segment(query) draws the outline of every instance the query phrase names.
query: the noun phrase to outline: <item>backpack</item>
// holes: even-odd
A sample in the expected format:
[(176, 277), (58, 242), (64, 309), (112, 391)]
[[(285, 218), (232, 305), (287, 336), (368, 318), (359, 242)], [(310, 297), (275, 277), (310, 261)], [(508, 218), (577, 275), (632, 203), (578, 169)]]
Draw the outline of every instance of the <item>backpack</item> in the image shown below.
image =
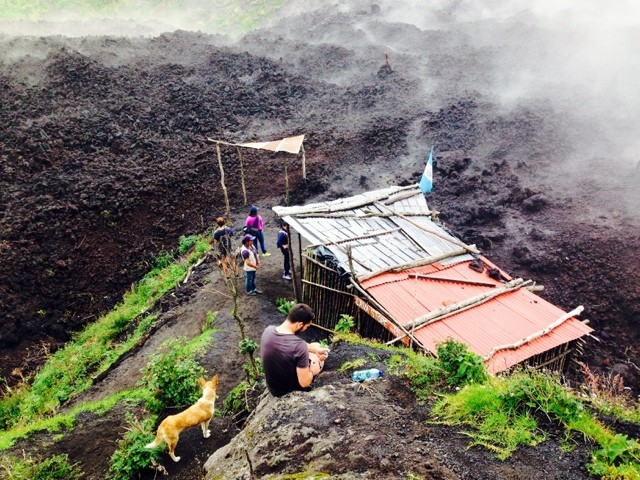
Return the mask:
[(220, 236), (218, 246), (218, 250), (220, 254), (225, 255), (232, 253), (232, 242), (230, 232), (225, 230), (224, 234)]

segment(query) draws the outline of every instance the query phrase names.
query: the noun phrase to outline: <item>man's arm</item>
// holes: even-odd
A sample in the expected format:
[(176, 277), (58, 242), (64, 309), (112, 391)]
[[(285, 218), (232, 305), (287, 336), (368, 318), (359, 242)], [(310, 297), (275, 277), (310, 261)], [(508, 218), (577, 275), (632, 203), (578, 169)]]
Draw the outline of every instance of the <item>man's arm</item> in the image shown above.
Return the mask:
[(314, 376), (311, 370), (311, 366), (303, 368), (297, 367), (296, 369), (298, 381), (299, 385), (303, 388), (310, 386), (313, 380)]

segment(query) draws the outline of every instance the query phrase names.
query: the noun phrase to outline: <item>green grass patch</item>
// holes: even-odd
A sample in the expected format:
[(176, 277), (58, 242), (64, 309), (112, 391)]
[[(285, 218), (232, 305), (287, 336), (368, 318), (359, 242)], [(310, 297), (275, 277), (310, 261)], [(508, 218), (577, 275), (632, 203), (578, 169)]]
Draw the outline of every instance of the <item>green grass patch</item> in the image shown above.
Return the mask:
[(160, 413), (166, 407), (178, 407), (193, 404), (201, 396), (202, 392), (198, 384), (198, 378), (207, 376), (205, 370), (195, 359), (196, 355), (203, 353), (211, 341), (214, 330), (210, 329), (205, 331), (190, 341), (183, 338), (172, 339), (163, 344), (162, 351), (151, 356), (149, 363), (143, 370), (144, 374), (141, 383), (150, 393), (146, 403), (149, 410), (155, 413)]
[(45, 459), (39, 460), (29, 456), (24, 453), (22, 457), (10, 456), (5, 457), (0, 465), (0, 473), (3, 473), (2, 478), (13, 480), (76, 480), (84, 477), (84, 473), (77, 464), (71, 464), (67, 454), (54, 455)]
[(28, 425), (18, 427), (5, 431), (0, 431), (0, 451), (6, 450), (12, 446), (16, 439), (25, 438), (36, 432), (43, 431), (51, 433), (66, 431), (73, 428), (77, 415), (84, 412), (91, 412), (99, 415), (103, 415), (114, 407), (118, 402), (123, 401), (139, 403), (148, 397), (148, 392), (145, 388), (118, 392), (111, 396), (100, 401), (85, 403), (79, 405), (71, 409), (67, 413), (37, 420)]
[(151, 449), (146, 449), (145, 445), (152, 441), (155, 436), (152, 430), (156, 420), (155, 416), (146, 417), (141, 419), (137, 418), (130, 414), (126, 414), (126, 420), (128, 425), (127, 430), (123, 437), (118, 441), (116, 449), (111, 458), (110, 468), (106, 478), (109, 480), (127, 480), (140, 477), (140, 472), (146, 469), (158, 466), (162, 453), (163, 449), (159, 448)]
[[(0, 400), (0, 426), (3, 430), (30, 425), (42, 418), (55, 415), (63, 404), (88, 388), (92, 385), (92, 377), (104, 371), (121, 355), (131, 348), (156, 320), (156, 315), (144, 315), (158, 299), (175, 286), (185, 276), (190, 265), (192, 265), (210, 249), (210, 245), (206, 238), (201, 237), (189, 255), (161, 269), (156, 268), (148, 274), (123, 297), (123, 301), (110, 312), (78, 333), (64, 348), (57, 351), (49, 357), (44, 365), (35, 376), (31, 385), (24, 385), (14, 390)], [(140, 320), (133, 332), (127, 335), (126, 331), (136, 319)]]
[(539, 427), (539, 419), (545, 419), (563, 426), (568, 435), (572, 432), (580, 432), (584, 438), (594, 442), (600, 447), (594, 451), (591, 463), (587, 466), (591, 473), (607, 479), (638, 479), (640, 470), (640, 445), (637, 441), (612, 431), (592, 416), (577, 393), (562, 385), (556, 377), (534, 370), (521, 370), (508, 377), (493, 378), (486, 384), (469, 384), (457, 393), (445, 395), (433, 406), (432, 413), (439, 422), (450, 425), (465, 425), (471, 428), (465, 433), (472, 439), (469, 447), (480, 445), (494, 452), (499, 459), (506, 459), (521, 445), (534, 446), (547, 438), (547, 434)]

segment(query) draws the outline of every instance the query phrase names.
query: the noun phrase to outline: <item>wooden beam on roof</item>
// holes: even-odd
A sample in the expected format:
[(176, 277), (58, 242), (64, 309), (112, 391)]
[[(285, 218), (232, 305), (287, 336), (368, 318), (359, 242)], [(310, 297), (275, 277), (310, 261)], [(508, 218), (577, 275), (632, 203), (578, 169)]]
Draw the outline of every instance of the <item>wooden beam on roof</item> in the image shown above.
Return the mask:
[[(391, 195), (383, 202), (386, 204), (390, 204), (398, 202), (403, 200), (407, 198), (410, 198), (417, 195), (422, 193), (421, 191), (413, 192), (414, 191), (410, 191), (408, 192), (404, 192), (396, 194), (393, 194), (396, 196), (392, 197)], [(412, 186), (415, 187), (415, 185)]]
[(416, 278), (420, 279), (438, 281), (459, 283), (468, 285), (483, 286), (492, 288), (496, 288), (496, 284), (487, 282), (483, 282), (475, 281), (460, 279), (437, 277), (412, 273), (410, 273), (409, 276), (411, 278)]
[[(308, 218), (312, 217), (325, 218), (353, 218), (360, 219), (376, 217), (377, 218), (390, 218), (388, 217), (398, 216), (397, 213), (392, 213), (374, 212), (367, 209), (367, 213), (340, 212), (328, 213), (319, 212), (313, 213), (306, 213), (296, 214), (295, 217), (300, 218)], [(403, 215), (408, 216), (430, 216), (438, 214), (440, 213), (436, 211), (426, 211), (422, 212), (403, 212)]]
[(476, 254), (480, 254), (480, 251), (473, 245), (468, 245), (454, 237), (441, 234), (441, 233), (430, 229), (408, 218), (400, 213), (396, 212), (387, 206), (377, 201), (376, 205), (392, 213), (410, 223), (414, 226), (419, 229), (442, 239), (450, 243), (454, 244), (463, 248), (468, 252)]
[(579, 314), (584, 310), (584, 306), (580, 306), (563, 315), (549, 325), (544, 329), (534, 333), (512, 344), (501, 345), (493, 348), (487, 355), (483, 357), (483, 361), (487, 361), (500, 351), (510, 349), (515, 349), (538, 338), (547, 334), (562, 324), (569, 319)]
[[(337, 245), (341, 243), (345, 243), (369, 238), (381, 236), (396, 232), (402, 229), (398, 227), (392, 229), (375, 232), (365, 235), (332, 241), (325, 243), (319, 244), (324, 246), (333, 245)], [(320, 245), (317, 244), (315, 245), (310, 245), (310, 248), (314, 248)]]
[(523, 279), (517, 278), (505, 284), (500, 288), (481, 294), (475, 296), (457, 303), (440, 308), (403, 325), (407, 328), (420, 327), (442, 320), (447, 317), (456, 314), (484, 303), (496, 297), (523, 287), (533, 282), (530, 280), (524, 281)]
[(274, 206), (273, 209), (278, 216), (297, 216), (303, 214), (326, 213), (333, 213), (353, 209), (372, 204), (388, 198), (392, 195), (405, 190), (414, 189), (416, 193), (420, 192), (416, 185), (405, 187), (395, 187), (395, 190), (385, 193), (380, 193), (375, 196), (358, 195), (361, 198), (353, 197), (348, 201), (342, 202), (338, 204), (329, 202), (325, 202), (322, 204), (316, 204), (312, 209), (310, 205), (303, 206), (294, 206), (290, 207)]
[(369, 273), (360, 275), (357, 277), (359, 282), (361, 282), (387, 272), (397, 272), (409, 269), (432, 264), (448, 258), (468, 253), (466, 249), (461, 248), (443, 254), (417, 260), (403, 264), (392, 266)]

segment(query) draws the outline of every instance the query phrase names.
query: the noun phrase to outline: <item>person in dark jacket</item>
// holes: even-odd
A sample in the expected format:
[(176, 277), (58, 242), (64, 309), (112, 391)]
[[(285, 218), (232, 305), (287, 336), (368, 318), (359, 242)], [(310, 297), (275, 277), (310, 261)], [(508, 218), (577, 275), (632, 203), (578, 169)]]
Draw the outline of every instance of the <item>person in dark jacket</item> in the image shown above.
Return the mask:
[(284, 273), (282, 278), (286, 280), (291, 280), (290, 260), (289, 245), (289, 227), (287, 223), (282, 223), (280, 230), (278, 234), (276, 245), (280, 250), (284, 257)]
[(213, 235), (214, 244), (217, 249), (217, 253), (219, 264), (222, 268), (225, 279), (230, 278), (231, 273), (237, 277), (239, 276), (238, 266), (235, 260), (231, 236), (235, 235), (233, 229), (225, 225), (225, 219), (219, 216), (216, 220), (218, 227)]

